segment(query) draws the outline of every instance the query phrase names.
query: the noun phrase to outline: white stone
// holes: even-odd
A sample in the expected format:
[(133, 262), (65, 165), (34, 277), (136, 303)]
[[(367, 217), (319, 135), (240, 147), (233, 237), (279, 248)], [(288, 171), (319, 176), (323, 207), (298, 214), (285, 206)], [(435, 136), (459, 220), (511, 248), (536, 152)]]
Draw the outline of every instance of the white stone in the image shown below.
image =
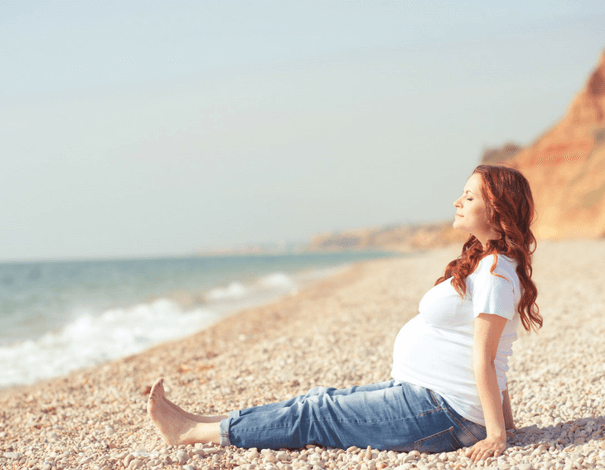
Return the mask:
[(190, 458), (188, 452), (187, 452), (184, 450), (179, 450), (176, 456), (178, 461), (180, 465), (184, 465), (188, 462)]
[(140, 461), (142, 460), (134, 458), (130, 463), (128, 467), (128, 469), (137, 469), (143, 466), (143, 461)]

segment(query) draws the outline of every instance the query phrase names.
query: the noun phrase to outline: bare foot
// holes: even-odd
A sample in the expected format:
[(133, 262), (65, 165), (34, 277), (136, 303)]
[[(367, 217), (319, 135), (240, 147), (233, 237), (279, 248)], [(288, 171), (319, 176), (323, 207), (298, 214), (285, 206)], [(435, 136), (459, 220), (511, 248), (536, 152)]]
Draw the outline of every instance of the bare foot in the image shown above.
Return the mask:
[(165, 391), (163, 385), (163, 378), (160, 378), (154, 385), (157, 391), (159, 396), (170, 406), (177, 411), (185, 415), (187, 418), (197, 422), (206, 422), (204, 417), (200, 415), (196, 415), (188, 412), (184, 410), (177, 405), (166, 398)]
[(170, 406), (176, 411), (181, 413), (189, 419), (200, 423), (204, 423), (219, 422), (223, 419), (225, 419), (229, 416), (205, 416), (193, 414), (186, 411), (181, 408), (177, 405), (166, 398), (165, 391), (163, 385), (163, 378), (160, 378), (154, 385), (154, 387), (157, 391), (160, 397)]
[(178, 445), (190, 443), (189, 435), (193, 432), (198, 424), (198, 422), (190, 419), (182, 412), (172, 407), (165, 398), (162, 385), (162, 379), (159, 379), (153, 386), (150, 393), (147, 408), (148, 414), (154, 424), (160, 433), (162, 438), (167, 445)]

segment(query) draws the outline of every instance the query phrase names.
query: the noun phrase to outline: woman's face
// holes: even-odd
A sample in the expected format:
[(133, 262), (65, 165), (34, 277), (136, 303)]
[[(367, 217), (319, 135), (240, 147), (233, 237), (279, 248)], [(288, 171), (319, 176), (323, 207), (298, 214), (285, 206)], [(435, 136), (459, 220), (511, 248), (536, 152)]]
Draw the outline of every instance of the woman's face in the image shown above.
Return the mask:
[(471, 233), (485, 246), (488, 240), (498, 238), (498, 234), (488, 226), (486, 203), (482, 196), (482, 178), (480, 174), (475, 173), (468, 179), (461, 196), (453, 204), (457, 208), (453, 228)]

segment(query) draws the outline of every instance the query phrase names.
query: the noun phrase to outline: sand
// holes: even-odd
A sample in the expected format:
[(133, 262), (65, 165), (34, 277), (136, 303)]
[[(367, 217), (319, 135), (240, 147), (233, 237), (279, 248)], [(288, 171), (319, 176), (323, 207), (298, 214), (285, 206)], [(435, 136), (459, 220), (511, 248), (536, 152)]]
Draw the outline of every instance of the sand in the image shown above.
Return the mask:
[(605, 468), (605, 268), (605, 240), (541, 242), (534, 264), (534, 278), (539, 289), (539, 304), (546, 324), (539, 334), (521, 333), (515, 344), (508, 377), (516, 429), (503, 456), (476, 464), (457, 452), (430, 454), (385, 452), (369, 449), (336, 450), (313, 447), (296, 451), (247, 450), (209, 445), (166, 447), (146, 416), (146, 397), (153, 382), (163, 375), (168, 397), (193, 413), (213, 414), (287, 398), (319, 385), (343, 387), (389, 379), (393, 342), (400, 327), (417, 313), (418, 302), (460, 248), (450, 247), (401, 258), (364, 262), (278, 302), (235, 314), (204, 331), (130, 357), (29, 386), (0, 391), (0, 468), (75, 469), (168, 468), (201, 469), (211, 468), (274, 469), (358, 468), (362, 470), (427, 468), (444, 469), (480, 467), (520, 470), (535, 468)]

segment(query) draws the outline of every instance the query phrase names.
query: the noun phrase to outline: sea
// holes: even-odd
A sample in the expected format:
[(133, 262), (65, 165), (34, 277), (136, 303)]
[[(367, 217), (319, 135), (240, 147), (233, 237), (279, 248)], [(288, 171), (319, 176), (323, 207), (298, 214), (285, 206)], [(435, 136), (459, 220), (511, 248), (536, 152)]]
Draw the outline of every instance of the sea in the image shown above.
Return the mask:
[(244, 308), (263, 304), (284, 296), (293, 295), (310, 283), (345, 269), (353, 262), (399, 255), (382, 252), (340, 252), (342, 253), (199, 256), (164, 258), (51, 261), (14, 263), (0, 263), (0, 388), (32, 383), (41, 379), (63, 375), (71, 371), (137, 353), (159, 343), (193, 334), (226, 316)]

